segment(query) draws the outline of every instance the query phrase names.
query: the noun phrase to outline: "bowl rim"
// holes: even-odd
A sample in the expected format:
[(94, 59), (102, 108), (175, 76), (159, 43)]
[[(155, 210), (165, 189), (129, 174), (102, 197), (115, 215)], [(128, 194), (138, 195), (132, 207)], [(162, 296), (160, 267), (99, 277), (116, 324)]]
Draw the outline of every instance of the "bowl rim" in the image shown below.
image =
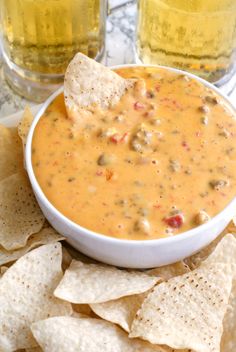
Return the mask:
[[(90, 230), (74, 222), (60, 212), (48, 199), (41, 188), (34, 173), (31, 156), (32, 155), (31, 150), (33, 136), (36, 125), (48, 107), (54, 99), (64, 91), (64, 87), (62, 86), (51, 95), (42, 105), (34, 118), (33, 122), (28, 133), (25, 151), (25, 163), (27, 172), (34, 191), (41, 201), (50, 211), (54, 217), (58, 218), (68, 226), (81, 235), (86, 236), (87, 238), (100, 240), (111, 243), (121, 245), (131, 245), (134, 247), (148, 247), (154, 245), (173, 244), (176, 242), (183, 241), (186, 239), (190, 239), (197, 235), (199, 230), (207, 232), (213, 225), (225, 217), (231, 208), (236, 206), (236, 196), (229, 202), (225, 208), (213, 217), (206, 223), (193, 228), (187, 231), (168, 237), (154, 239), (136, 240), (117, 238)], [(206, 87), (211, 89), (223, 98), (231, 108), (236, 116), (236, 108), (227, 96), (212, 84), (201, 78), (191, 73), (179, 69), (161, 65), (133, 64), (122, 64), (109, 67), (114, 70), (116, 69), (136, 67), (151, 67), (165, 69), (169, 71), (185, 75), (196, 80), (201, 83)]]

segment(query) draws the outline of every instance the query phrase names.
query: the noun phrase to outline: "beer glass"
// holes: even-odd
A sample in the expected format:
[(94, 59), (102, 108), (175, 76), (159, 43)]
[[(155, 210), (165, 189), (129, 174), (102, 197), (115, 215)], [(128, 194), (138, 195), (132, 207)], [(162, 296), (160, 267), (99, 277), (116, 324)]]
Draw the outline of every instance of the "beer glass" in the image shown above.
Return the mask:
[(138, 59), (142, 62), (148, 64), (158, 64), (170, 66), (186, 70), (219, 85), (227, 80), (235, 72), (236, 54), (236, 0), (138, 0), (138, 15), (136, 35), (136, 47)]
[(20, 94), (29, 99), (39, 102), (43, 101), (48, 96), (62, 83), (65, 70), (69, 62), (78, 51), (82, 52), (87, 55), (98, 60), (102, 57), (104, 46), (105, 36), (106, 0), (0, 0), (2, 36), (1, 43), (4, 61), (4, 68), (5, 76), (10, 86)]

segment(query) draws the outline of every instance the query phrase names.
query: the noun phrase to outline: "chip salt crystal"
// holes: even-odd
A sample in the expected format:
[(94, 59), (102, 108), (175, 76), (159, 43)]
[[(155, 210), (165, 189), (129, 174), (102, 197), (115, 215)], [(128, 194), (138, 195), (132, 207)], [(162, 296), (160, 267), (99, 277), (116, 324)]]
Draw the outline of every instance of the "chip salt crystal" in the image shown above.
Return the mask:
[(108, 322), (99, 319), (64, 317), (59, 317), (51, 318), (34, 323), (31, 327), (34, 337), (42, 348), (44, 352), (96, 352), (165, 352), (166, 350), (160, 346), (154, 346), (144, 341), (136, 339), (129, 339), (126, 333), (116, 326)]
[(61, 263), (62, 259), (62, 255), (61, 244), (57, 243), (39, 247), (22, 257), (14, 264), (9, 268), (0, 280), (0, 351), (9, 352), (25, 348), (31, 348), (38, 345), (31, 334), (30, 326), (33, 322), (44, 319), (48, 317), (62, 315), (70, 315), (72, 312), (71, 305), (58, 299), (53, 296), (53, 291), (62, 277)]
[(142, 293), (153, 287), (161, 279), (155, 276), (151, 276), (139, 271), (133, 271), (121, 270), (111, 266), (99, 264), (87, 264), (74, 260), (73, 260), (70, 266), (66, 271), (64, 276), (54, 293), (56, 297), (66, 300), (72, 303), (81, 304), (88, 304), (105, 302), (110, 300), (117, 299), (121, 297), (135, 294)]
[(130, 337), (140, 337), (154, 344), (165, 344), (173, 348), (179, 349), (189, 348), (196, 352), (219, 352), (221, 336), (223, 331), (223, 320), (227, 307), (232, 285), (232, 270), (230, 270), (229, 265), (220, 264), (216, 264), (207, 267), (199, 268), (191, 272), (178, 277), (172, 278), (168, 281), (160, 284), (156, 286), (144, 301), (132, 325)]
[(39, 207), (27, 177), (24, 172), (11, 175), (0, 182), (0, 245), (8, 250), (13, 250), (21, 248), (25, 246), (28, 238), (33, 234), (40, 231), (44, 223), (45, 219)]
[(100, 107), (104, 109), (116, 104), (127, 89), (133, 86), (134, 80), (125, 79), (120, 76), (110, 69), (89, 58), (81, 53), (78, 53), (70, 63), (65, 74), (64, 89), (65, 103), (67, 110), (69, 116), (74, 116), (73, 113), (77, 112), (81, 112), (81, 110), (88, 110), (94, 106)]

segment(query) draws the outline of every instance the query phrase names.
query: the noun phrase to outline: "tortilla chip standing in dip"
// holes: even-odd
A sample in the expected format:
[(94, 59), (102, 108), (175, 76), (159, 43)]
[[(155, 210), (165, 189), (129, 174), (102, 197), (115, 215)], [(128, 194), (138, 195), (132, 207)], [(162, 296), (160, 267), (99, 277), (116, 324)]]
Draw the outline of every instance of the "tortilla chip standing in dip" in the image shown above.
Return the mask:
[(230, 106), (213, 91), (192, 78), (162, 68), (148, 67), (121, 68), (115, 72), (78, 53), (67, 69), (65, 80), (65, 104), (63, 94), (53, 101), (39, 121), (34, 131), (32, 163), (36, 177), (48, 200), (63, 214), (76, 223), (95, 232), (118, 238), (136, 240), (151, 239), (172, 236), (204, 223), (221, 211), (233, 198), (236, 193), (236, 152), (232, 146), (236, 135), (236, 121)]

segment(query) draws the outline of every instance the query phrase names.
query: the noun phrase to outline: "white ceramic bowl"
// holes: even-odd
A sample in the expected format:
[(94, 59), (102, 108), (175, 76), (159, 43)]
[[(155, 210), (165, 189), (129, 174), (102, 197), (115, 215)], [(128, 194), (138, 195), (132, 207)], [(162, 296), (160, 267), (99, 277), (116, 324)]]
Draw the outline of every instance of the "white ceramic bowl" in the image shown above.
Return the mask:
[[(44, 194), (38, 183), (33, 170), (31, 160), (31, 147), (34, 130), (40, 118), (50, 103), (54, 100), (56, 96), (63, 92), (63, 87), (57, 91), (45, 102), (35, 118), (32, 125), (28, 136), (25, 155), (27, 171), (36, 197), (41, 208), (45, 216), (54, 228), (60, 233), (64, 235), (69, 243), (81, 252), (102, 262), (122, 267), (137, 268), (148, 268), (170, 264), (187, 257), (198, 251), (215, 239), (228, 224), (235, 214), (236, 204), (236, 197), (216, 216), (207, 223), (185, 232), (172, 237), (153, 240), (146, 240), (138, 241), (117, 239), (94, 232), (82, 227), (70, 220), (58, 211), (49, 201)], [(219, 90), (209, 83), (193, 75), (180, 70), (169, 68), (166, 69), (184, 74), (196, 79), (201, 82), (206, 86), (212, 89), (226, 100), (231, 106), (235, 110), (227, 97), (222, 94)], [(115, 68), (119, 68), (124, 66), (116, 66)], [(125, 65), (131, 67), (135, 65)]]

